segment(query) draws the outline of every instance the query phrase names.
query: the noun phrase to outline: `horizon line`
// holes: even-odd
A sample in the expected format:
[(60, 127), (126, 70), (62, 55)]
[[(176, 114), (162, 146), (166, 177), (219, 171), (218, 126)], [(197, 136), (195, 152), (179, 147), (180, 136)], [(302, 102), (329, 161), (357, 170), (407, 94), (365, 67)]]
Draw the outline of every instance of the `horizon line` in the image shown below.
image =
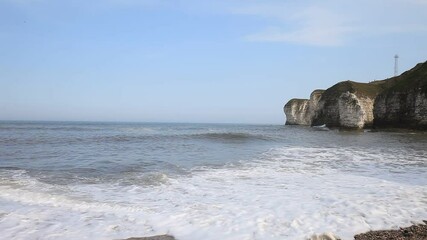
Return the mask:
[(119, 123), (126, 124), (207, 124), (230, 125), (284, 125), (286, 124), (272, 123), (254, 123), (232, 122), (195, 122), (173, 121), (130, 121), (108, 120), (8, 120), (0, 119), (0, 123), (10, 122), (21, 123), (102, 123), (121, 124)]

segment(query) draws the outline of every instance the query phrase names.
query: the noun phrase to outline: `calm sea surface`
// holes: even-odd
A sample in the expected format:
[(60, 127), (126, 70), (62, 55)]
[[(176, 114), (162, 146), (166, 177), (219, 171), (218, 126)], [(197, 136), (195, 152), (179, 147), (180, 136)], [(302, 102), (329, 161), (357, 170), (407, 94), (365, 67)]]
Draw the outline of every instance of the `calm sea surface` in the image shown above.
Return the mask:
[(115, 239), (168, 233), (180, 239), (306, 239), (315, 234), (332, 233), (344, 239), (351, 239), (354, 234), (373, 229), (394, 228), (427, 219), (427, 132), (349, 132), (301, 127), (269, 125), (131, 123), (25, 122), (0, 122), (0, 239)]

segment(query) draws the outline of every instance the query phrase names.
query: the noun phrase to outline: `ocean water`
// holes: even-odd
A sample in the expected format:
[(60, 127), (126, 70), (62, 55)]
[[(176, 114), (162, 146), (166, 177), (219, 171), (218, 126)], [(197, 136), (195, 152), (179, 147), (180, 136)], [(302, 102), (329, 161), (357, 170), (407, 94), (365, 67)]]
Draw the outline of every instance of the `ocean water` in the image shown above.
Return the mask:
[(179, 240), (204, 239), (307, 239), (317, 234), (330, 233), (345, 239), (352, 239), (353, 235), (370, 230), (406, 226), (427, 219), (427, 132), (348, 132), (301, 127), (268, 125), (121, 123), (13, 122), (0, 122), (0, 239), (115, 239), (162, 234), (172, 234)]

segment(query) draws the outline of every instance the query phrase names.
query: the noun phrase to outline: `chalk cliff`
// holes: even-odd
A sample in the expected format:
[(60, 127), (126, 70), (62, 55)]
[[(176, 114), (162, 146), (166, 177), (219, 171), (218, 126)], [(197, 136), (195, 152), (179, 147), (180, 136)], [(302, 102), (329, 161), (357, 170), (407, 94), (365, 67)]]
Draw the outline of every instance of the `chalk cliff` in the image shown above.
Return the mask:
[(386, 87), (384, 91), (379, 94), (375, 101), (374, 108), (374, 125), (378, 127), (397, 127), (423, 129), (427, 129), (427, 62), (419, 64), (412, 69), (399, 76), (386, 80), (383, 83)]
[(309, 100), (305, 99), (291, 99), (284, 107), (284, 111), (287, 117), (286, 124), (289, 125), (312, 125), (312, 120), (318, 108), (318, 103), (321, 97), (324, 90), (316, 90), (312, 92)]
[(286, 115), (286, 125), (311, 125), (311, 120), (309, 116), (308, 115), (308, 110), (309, 100), (307, 99), (292, 99), (286, 103), (284, 107), (284, 111)]
[(344, 81), (336, 84), (325, 91), (321, 90), (317, 90), (312, 93), (309, 99), (292, 99), (285, 105), (284, 109), (287, 119), (286, 124), (293, 125), (325, 125), (329, 127), (336, 127), (362, 129), (368, 127), (393, 127), (416, 128), (427, 129), (427, 62), (418, 65), (400, 76), (380, 81), (376, 81), (369, 83), (361, 83), (350, 81)]
[(375, 98), (381, 90), (380, 86), (376, 84), (360, 83), (349, 81), (345, 81), (337, 84), (326, 90), (322, 95), (320, 99), (316, 113), (313, 118), (312, 125), (321, 125), (325, 124), (329, 127), (362, 128), (372, 126), (373, 122), (373, 106)]

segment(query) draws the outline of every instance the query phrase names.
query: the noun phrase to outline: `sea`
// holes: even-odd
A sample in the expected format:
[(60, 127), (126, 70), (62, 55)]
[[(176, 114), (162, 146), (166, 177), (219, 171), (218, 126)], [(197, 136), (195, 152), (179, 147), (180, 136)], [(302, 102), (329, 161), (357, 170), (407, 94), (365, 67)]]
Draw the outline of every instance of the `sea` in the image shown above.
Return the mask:
[(4, 122), (0, 123), (0, 239), (120, 239), (168, 234), (179, 240), (315, 239), (324, 234), (352, 240), (355, 234), (377, 229), (395, 229), (427, 220), (427, 133), (412, 131), (342, 131), (334, 129), (276, 125), (212, 124), (156, 123), (41, 122)]

